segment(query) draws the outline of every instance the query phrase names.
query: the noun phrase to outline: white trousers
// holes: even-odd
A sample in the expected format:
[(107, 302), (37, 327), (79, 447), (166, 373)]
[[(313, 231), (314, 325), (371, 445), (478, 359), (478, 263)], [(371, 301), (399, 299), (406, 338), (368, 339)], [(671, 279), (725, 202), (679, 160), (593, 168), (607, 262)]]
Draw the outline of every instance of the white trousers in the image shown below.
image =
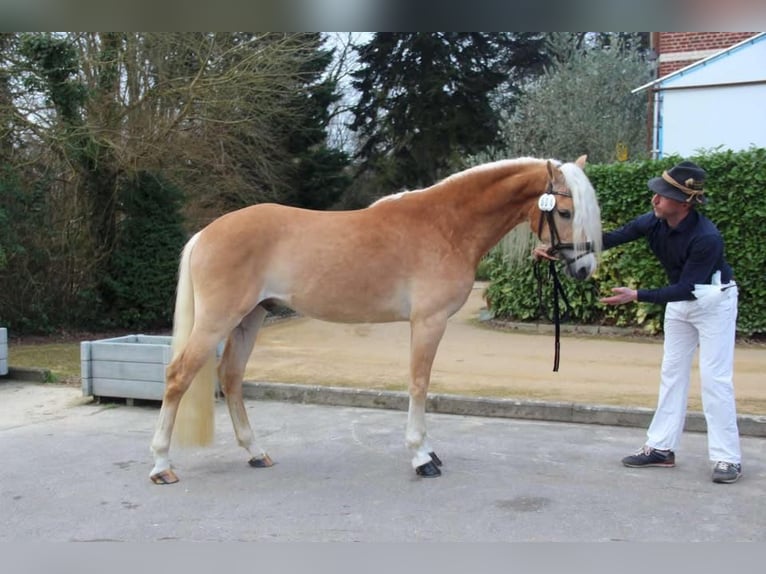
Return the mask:
[(685, 421), (692, 363), (698, 346), (702, 405), (707, 426), (708, 454), (711, 461), (741, 463), (741, 454), (733, 382), (733, 368), (738, 296), (737, 287), (732, 283), (726, 288), (702, 299), (667, 303), (664, 321), (664, 351), (657, 408), (647, 433), (647, 445), (654, 448), (676, 450), (680, 443)]

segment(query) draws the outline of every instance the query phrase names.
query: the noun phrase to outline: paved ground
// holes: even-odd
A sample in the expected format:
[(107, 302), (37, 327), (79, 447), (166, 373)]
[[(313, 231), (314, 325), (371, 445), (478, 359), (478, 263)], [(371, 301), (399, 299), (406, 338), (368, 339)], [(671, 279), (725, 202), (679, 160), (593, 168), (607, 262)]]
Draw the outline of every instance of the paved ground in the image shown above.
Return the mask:
[(734, 486), (710, 483), (704, 433), (686, 433), (675, 469), (625, 469), (618, 460), (642, 443), (642, 429), (437, 414), (428, 417), (433, 443), (445, 464), (443, 477), (420, 480), (413, 474), (403, 440), (405, 413), (399, 411), (247, 400), (247, 407), (257, 435), (277, 463), (272, 469), (250, 469), (236, 444), (223, 404), (217, 406), (217, 437), (214, 448), (173, 452), (181, 483), (156, 487), (148, 479), (151, 462), (148, 448), (158, 408), (86, 403), (77, 388), (0, 380), (0, 541), (27, 540), (64, 541), (108, 540), (127, 541), (195, 540), (331, 541), (766, 541), (766, 438), (742, 437), (746, 475)]

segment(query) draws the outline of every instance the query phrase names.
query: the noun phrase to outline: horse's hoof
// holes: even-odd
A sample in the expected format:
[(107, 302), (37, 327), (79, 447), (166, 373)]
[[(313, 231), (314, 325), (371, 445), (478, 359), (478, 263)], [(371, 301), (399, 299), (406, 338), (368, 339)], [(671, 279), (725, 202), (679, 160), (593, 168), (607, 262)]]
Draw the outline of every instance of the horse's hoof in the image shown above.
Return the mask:
[(442, 462), (440, 458), (437, 456), (435, 452), (430, 452), (429, 455), (431, 458), (433, 463), (437, 465), (438, 466), (442, 466)]
[(152, 475), (151, 474), (150, 478), (154, 484), (162, 485), (171, 484), (177, 483), (179, 480), (177, 476), (171, 469), (168, 469)]
[(267, 468), (273, 466), (273, 462), (271, 458), (265, 453), (261, 458), (252, 457), (247, 463), (252, 467), (257, 468)]
[(441, 472), (437, 465), (432, 461), (419, 466), (415, 469), (417, 475), (422, 477), (429, 478), (441, 476)]

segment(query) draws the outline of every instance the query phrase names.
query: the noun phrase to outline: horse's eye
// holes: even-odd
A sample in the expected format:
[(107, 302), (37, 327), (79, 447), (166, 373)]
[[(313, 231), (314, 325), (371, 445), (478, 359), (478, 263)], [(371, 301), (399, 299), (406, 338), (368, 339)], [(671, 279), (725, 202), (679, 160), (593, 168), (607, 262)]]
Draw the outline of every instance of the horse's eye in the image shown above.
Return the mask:
[(563, 219), (571, 219), (572, 215), (571, 211), (567, 210), (558, 210), (558, 212), (559, 216)]

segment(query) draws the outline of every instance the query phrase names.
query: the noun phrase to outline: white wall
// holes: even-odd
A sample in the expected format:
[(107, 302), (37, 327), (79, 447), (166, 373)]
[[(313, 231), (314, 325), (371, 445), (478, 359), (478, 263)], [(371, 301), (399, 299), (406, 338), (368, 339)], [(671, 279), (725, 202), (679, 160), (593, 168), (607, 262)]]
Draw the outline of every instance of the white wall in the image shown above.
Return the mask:
[(661, 107), (662, 114), (659, 147), (663, 156), (673, 154), (685, 156), (692, 155), (702, 149), (718, 148), (739, 151), (751, 146), (766, 147), (766, 84), (758, 85), (723, 87), (663, 92)]

